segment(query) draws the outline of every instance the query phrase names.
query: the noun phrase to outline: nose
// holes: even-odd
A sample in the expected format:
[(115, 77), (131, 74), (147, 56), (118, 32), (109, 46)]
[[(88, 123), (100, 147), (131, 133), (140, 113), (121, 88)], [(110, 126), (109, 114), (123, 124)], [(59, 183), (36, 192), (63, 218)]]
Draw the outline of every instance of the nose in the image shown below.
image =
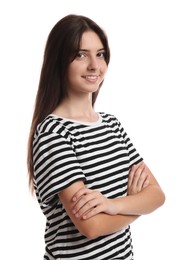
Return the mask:
[(95, 71), (97, 70), (99, 66), (98, 62), (97, 57), (90, 57), (89, 59), (88, 70)]

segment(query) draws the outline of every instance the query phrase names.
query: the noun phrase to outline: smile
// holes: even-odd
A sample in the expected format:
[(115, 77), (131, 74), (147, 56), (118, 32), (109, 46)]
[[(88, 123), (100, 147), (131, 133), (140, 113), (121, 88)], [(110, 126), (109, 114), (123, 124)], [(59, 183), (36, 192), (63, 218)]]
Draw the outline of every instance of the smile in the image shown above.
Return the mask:
[(95, 80), (99, 77), (97, 76), (92, 75), (89, 75), (85, 76), (81, 76), (84, 78), (90, 80)]

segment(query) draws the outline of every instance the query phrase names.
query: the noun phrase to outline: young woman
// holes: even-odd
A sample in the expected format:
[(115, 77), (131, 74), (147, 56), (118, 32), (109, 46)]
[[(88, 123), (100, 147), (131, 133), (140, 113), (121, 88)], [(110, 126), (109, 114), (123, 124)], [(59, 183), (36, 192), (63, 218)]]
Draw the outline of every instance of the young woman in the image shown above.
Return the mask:
[(44, 259), (50, 260), (55, 259), (72, 259), (77, 260), (86, 259), (133, 259), (132, 241), (130, 230), (130, 224), (143, 214), (151, 213), (163, 204), (165, 199), (164, 194), (156, 180), (133, 145), (121, 124), (115, 116), (101, 112), (99, 113), (94, 110), (94, 104), (106, 73), (110, 57), (108, 41), (104, 31), (93, 21), (87, 17), (76, 15), (68, 15), (62, 19), (54, 26), (49, 35), (46, 46), (38, 91), (29, 139), (28, 165), (30, 184), (34, 189), (41, 208), (46, 218), (46, 225), (45, 238), (46, 248)]

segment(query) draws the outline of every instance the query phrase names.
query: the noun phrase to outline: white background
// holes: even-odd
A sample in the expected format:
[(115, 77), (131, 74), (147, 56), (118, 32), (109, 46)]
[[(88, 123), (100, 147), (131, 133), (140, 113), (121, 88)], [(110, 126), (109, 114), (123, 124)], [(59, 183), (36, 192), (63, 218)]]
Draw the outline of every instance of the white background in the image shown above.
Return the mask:
[(118, 117), (137, 149), (144, 158), (164, 190), (166, 195), (166, 204), (152, 214), (140, 218), (132, 226), (132, 232), (135, 255), (135, 260), (185, 259), (184, 247), (185, 215), (184, 163), (185, 131), (184, 117), (185, 107), (183, 89), (185, 85), (185, 10), (184, 1), (159, 0), (151, 1), (146, 0), (108, 1), (65, 0), (9, 1), (0, 2), (0, 107), (1, 111), (0, 144), (1, 185), (0, 194), (0, 202), (1, 210), (0, 217), (1, 259), (38, 260), (43, 259), (44, 247), (44, 237), (45, 219), (36, 201), (29, 193), (27, 181), (26, 156), (27, 142), (44, 49), (47, 36), (54, 24), (65, 15), (71, 13), (87, 15), (104, 28), (108, 35), (111, 49), (111, 61), (108, 73), (96, 104), (96, 110), (114, 114)]

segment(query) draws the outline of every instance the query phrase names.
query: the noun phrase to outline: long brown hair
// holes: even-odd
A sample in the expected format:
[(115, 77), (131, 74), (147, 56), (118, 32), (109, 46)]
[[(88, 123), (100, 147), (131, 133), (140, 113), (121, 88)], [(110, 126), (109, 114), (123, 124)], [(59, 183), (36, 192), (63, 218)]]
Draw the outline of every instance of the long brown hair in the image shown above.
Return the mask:
[[(49, 35), (47, 40), (43, 59), (43, 63), (41, 71), (40, 78), (35, 104), (28, 142), (28, 151), (27, 162), (29, 177), (29, 184), (33, 192), (33, 175), (34, 169), (33, 169), (32, 146), (33, 141), (34, 133), (38, 124), (49, 114), (53, 112), (53, 111), (66, 96), (67, 94), (67, 77), (66, 77), (68, 69), (69, 64), (73, 61), (77, 54), (79, 50), (81, 38), (83, 33), (88, 30), (94, 31), (99, 37), (105, 49), (105, 60), (108, 66), (110, 58), (110, 51), (106, 34), (95, 22), (88, 18), (84, 16), (76, 15), (67, 15), (56, 23)], [(92, 106), (95, 103), (99, 90), (92, 94)], [(103, 81), (100, 86), (101, 87)]]

